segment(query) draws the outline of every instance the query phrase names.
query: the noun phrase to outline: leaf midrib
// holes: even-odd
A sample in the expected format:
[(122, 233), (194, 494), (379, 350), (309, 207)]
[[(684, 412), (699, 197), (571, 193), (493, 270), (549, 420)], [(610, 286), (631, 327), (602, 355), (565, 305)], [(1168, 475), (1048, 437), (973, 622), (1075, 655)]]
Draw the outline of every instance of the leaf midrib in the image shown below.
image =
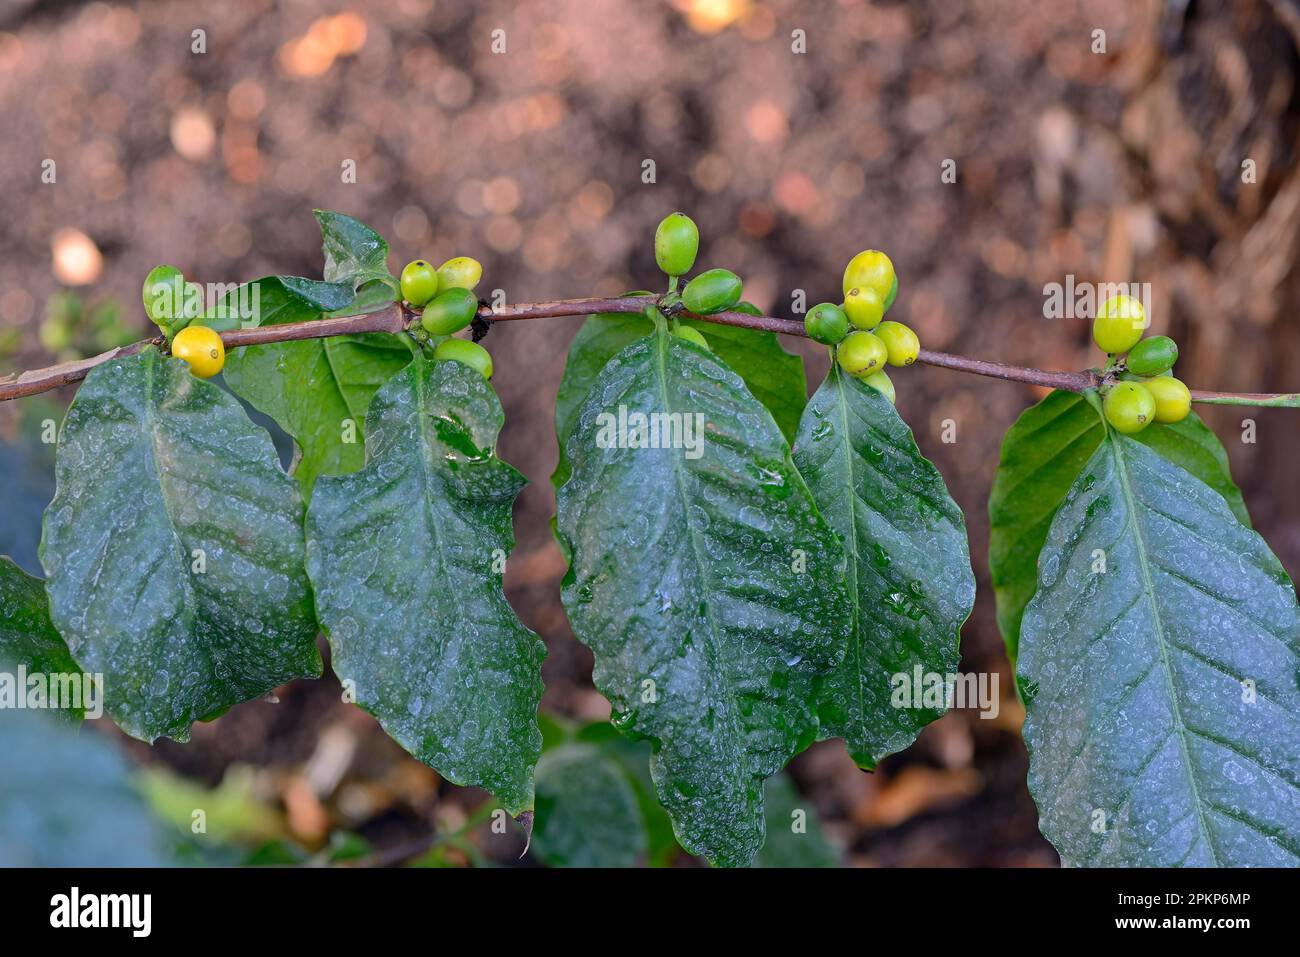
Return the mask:
[(1105, 441), (1110, 441), (1126, 508), (1126, 526), (1132, 528), (1137, 550), (1143, 588), (1155, 622), (1154, 632), (1171, 707), (1175, 731), (1186, 770), (1199, 831), (1209, 853), (1214, 866), (1222, 866), (1207, 827), (1201, 798), (1187, 741), (1188, 729), (1182, 717), (1177, 690), (1174, 685), (1172, 667), (1169, 655), (1169, 646), (1162, 614), (1155, 598), (1154, 584), (1147, 556), (1148, 546), (1137, 515), (1137, 503), (1133, 493), (1121, 439), (1114, 435), (1108, 425)]
[[(852, 605), (853, 621), (852, 647), (854, 674), (863, 675), (861, 647), (860, 597), (858, 587), (857, 508), (856, 503), (857, 495), (853, 469), (854, 450), (850, 438), (845, 384), (839, 372), (838, 364), (833, 364), (831, 370), (836, 380), (836, 398), (841, 420), (841, 434), (843, 439), (848, 488), (849, 532), (844, 536), (846, 549), (850, 554), (846, 572), (847, 591)], [(866, 724), (867, 705), (861, 682), (857, 680), (854, 684), (858, 703), (858, 714), (864, 740), (870, 737)]]
[[(735, 703), (736, 699), (724, 663), (726, 659), (717, 643), (716, 633), (718, 628), (711, 599), (707, 594), (703, 602), (709, 627), (705, 639), (717, 668), (726, 698), (734, 706), (727, 708), (729, 721), (734, 741), (744, 741), (744, 734), (737, 722)], [(653, 332), (656, 344), (655, 354), (656, 358), (655, 366), (661, 399), (666, 412), (672, 411), (667, 389), (666, 356), (668, 345), (668, 332), (661, 326)], [(682, 512), (688, 531), (695, 563), (701, 577), (708, 581), (708, 565), (705, 561), (694, 522), (689, 508), (683, 508)], [(684, 505), (688, 498), (679, 455), (670, 455), (679, 503)], [(745, 768), (745, 777), (752, 779), (752, 771)], [(747, 753), (743, 746), (738, 749), (743, 754)]]

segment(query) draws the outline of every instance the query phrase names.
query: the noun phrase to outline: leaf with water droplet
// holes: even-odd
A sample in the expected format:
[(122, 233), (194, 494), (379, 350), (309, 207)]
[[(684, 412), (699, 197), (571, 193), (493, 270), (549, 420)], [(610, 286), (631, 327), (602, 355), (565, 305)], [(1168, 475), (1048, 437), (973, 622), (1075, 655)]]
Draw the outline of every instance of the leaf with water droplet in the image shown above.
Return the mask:
[(1095, 477), (1090, 489), (1081, 480), (1053, 519), (1042, 552), (1042, 566), (1055, 568), (1054, 579), (1042, 578), (1021, 622), (1019, 682), (1038, 691), (1029, 699), (1023, 733), (1030, 756), (1029, 785), (1040, 811), (1040, 828), (1067, 864), (1125, 867), (1299, 865), (1300, 855), (1300, 704), (1294, 671), (1300, 658), (1300, 613), (1293, 584), (1260, 536), (1240, 522), (1220, 493), (1134, 439), (1112, 433), (1101, 442), (1083, 471)]
[[(1016, 658), (1021, 615), (1034, 590), (1037, 574), (1036, 562), (1052, 519), (1105, 434), (1100, 414), (1078, 393), (1055, 391), (1024, 412), (1003, 438), (1000, 461), (989, 500), (990, 530), (989, 567), (997, 601), (997, 620), (1013, 664)], [(1242, 495), (1230, 478), (1227, 455), (1215, 434), (1193, 413), (1176, 425), (1153, 424), (1134, 437), (1219, 492), (1242, 524), (1250, 525)]]
[[(858, 765), (870, 769), (885, 755), (905, 748), (926, 724), (943, 714), (943, 708), (901, 708), (894, 706), (893, 674), (911, 676), (918, 665), (924, 671), (946, 674), (957, 671), (960, 628), (973, 608), (975, 589), (964, 519), (935, 466), (922, 456), (907, 425), (883, 394), (834, 366), (808, 406), (795, 447), (795, 463), (826, 518), (846, 545), (853, 629), (846, 658), (834, 672), (822, 680), (819, 691), (820, 737), (842, 737)], [(831, 429), (831, 436), (817, 436), (820, 429)]]
[[(81, 669), (73, 660), (65, 643), (50, 620), (48, 601), (43, 581), (27, 574), (7, 557), (0, 556), (0, 668), (24, 666), (29, 674), (56, 675), (81, 674)], [(59, 709), (58, 714), (76, 719), (82, 718), (84, 707)], [(17, 688), (18, 694), (25, 694), (27, 689)]]
[[(41, 555), (48, 578), (51, 618), (84, 670), (104, 673), (105, 710), (130, 734), (148, 740), (164, 735), (187, 741), (192, 722), (228, 706), (258, 697), (294, 677), (319, 674), (321, 664), (315, 643), (316, 629), (301, 540), (303, 506), (297, 484), (282, 472), (268, 433), (251, 423), (236, 400), (213, 383), (195, 378), (184, 361), (165, 357), (153, 348), (94, 368), (83, 383), (59, 433), (56, 493), (45, 514)], [(249, 619), (265, 623), (261, 633), (248, 632)], [(201, 677), (187, 683), (167, 678), (193, 673)], [(161, 697), (152, 689), (161, 678), (167, 683)], [(199, 494), (208, 495), (208, 506), (197, 507)]]
[(457, 784), (481, 786), (495, 793), (513, 816), (533, 806), (533, 771), (542, 743), (535, 716), (542, 689), (540, 665), (546, 649), (539, 638), (519, 622), (503, 596), (499, 558), (513, 549), (512, 504), (525, 483), (522, 475), (494, 455), (503, 414), (497, 397), (483, 376), (463, 364), (417, 358), (375, 394), (367, 425), (367, 465), (355, 474), (319, 479), (306, 521), (308, 564), (321, 623), (330, 638), (335, 673), (356, 683), (357, 699), (404, 748)]
[[(557, 493), (559, 534), (573, 560), (562, 594), (575, 634), (596, 653), (595, 682), (620, 717), (622, 730), (654, 741), (653, 778), (685, 848), (726, 865), (747, 864), (763, 841), (762, 783), (815, 737), (814, 681), (842, 658), (849, 620), (842, 550), (792, 463), (788, 445), (768, 413), (724, 363), (664, 330), (634, 340), (599, 372), (573, 418), (565, 449), (573, 471)], [(703, 443), (697, 447), (623, 448), (600, 439), (602, 413), (617, 418), (619, 410), (704, 417)], [(623, 544), (630, 530), (648, 516), (654, 546), (630, 550)], [(782, 495), (762, 494), (765, 486), (785, 489)]]

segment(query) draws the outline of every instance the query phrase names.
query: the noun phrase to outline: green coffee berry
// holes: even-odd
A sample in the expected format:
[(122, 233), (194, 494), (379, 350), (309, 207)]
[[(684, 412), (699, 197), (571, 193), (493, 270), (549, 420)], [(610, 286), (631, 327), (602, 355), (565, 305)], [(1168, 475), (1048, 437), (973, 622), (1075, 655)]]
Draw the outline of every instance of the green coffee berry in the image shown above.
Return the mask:
[(874, 334), (884, 342), (888, 353), (888, 364), (895, 366), (906, 366), (915, 362), (920, 350), (919, 340), (914, 331), (904, 324), (896, 321), (883, 321), (875, 328)]
[(469, 325), (477, 313), (479, 302), (468, 289), (461, 287), (452, 287), (441, 292), (425, 306), (421, 319), (421, 324), (425, 331), (431, 335), (450, 335)]
[(856, 255), (849, 263), (844, 272), (842, 288), (846, 297), (853, 288), (869, 289), (875, 292), (882, 304), (886, 301), (895, 282), (896, 274), (892, 263), (887, 255), (877, 250), (866, 250)]
[(881, 370), (862, 379), (865, 384), (884, 394), (891, 404), (896, 403), (896, 393), (894, 385), (892, 381), (885, 371)]
[(683, 325), (679, 325), (673, 331), (673, 335), (690, 342), (707, 351), (711, 351), (710, 347), (703, 334), (693, 327)]
[(895, 275), (889, 291), (884, 300), (884, 311), (887, 312), (892, 306), (896, 300), (899, 288), (899, 284), (897, 276)]
[(850, 333), (836, 346), (836, 361), (846, 373), (858, 378), (864, 378), (876, 372), (881, 371), (887, 360), (888, 352), (883, 342), (872, 333), (858, 330)]
[(674, 277), (686, 274), (693, 266), (697, 255), (699, 240), (698, 228), (691, 218), (680, 212), (674, 212), (662, 220), (657, 228), (655, 236), (655, 255), (658, 266), (665, 274)]
[(1147, 324), (1144, 309), (1140, 301), (1126, 295), (1117, 295), (1108, 299), (1099, 309), (1093, 323), (1093, 339), (1104, 352), (1114, 355), (1127, 352), (1138, 343)]
[(875, 290), (865, 287), (852, 287), (846, 294), (843, 309), (848, 318), (855, 328), (863, 330), (873, 330), (881, 321), (885, 311), (884, 300)]
[(833, 303), (821, 303), (809, 310), (805, 318), (805, 330), (808, 336), (816, 341), (829, 345), (834, 345), (841, 341), (848, 332), (849, 320), (841, 308)]
[(1127, 359), (1127, 367), (1129, 371), (1142, 376), (1153, 376), (1158, 375), (1172, 368), (1178, 357), (1178, 348), (1174, 340), (1166, 336), (1155, 336), (1139, 342), (1130, 350)]
[(434, 356), (438, 360), (455, 361), (471, 367), (488, 379), (492, 378), (493, 368), (491, 356), (485, 348), (478, 344), (466, 339), (449, 338), (444, 340), (435, 347)]
[(1155, 422), (1170, 424), (1181, 421), (1190, 413), (1191, 397), (1188, 387), (1180, 380), (1171, 376), (1157, 376), (1142, 384), (1153, 397), (1155, 405)]
[(469, 257), (456, 257), (443, 263), (437, 270), (438, 288), (444, 290), (451, 288), (462, 288), (468, 290), (473, 290), (480, 280), (482, 275), (482, 265), (476, 260)]
[(697, 276), (688, 283), (682, 293), (682, 302), (687, 310), (698, 315), (705, 315), (727, 310), (740, 301), (743, 286), (740, 278), (728, 270), (719, 268), (709, 270)]
[(439, 282), (437, 271), (425, 260), (416, 260), (407, 264), (401, 272), (400, 283), (403, 298), (414, 307), (419, 308), (431, 301), (438, 292)]
[(1103, 410), (1107, 420), (1114, 429), (1125, 434), (1134, 434), (1140, 432), (1154, 421), (1156, 409), (1155, 399), (1145, 384), (1125, 381), (1121, 381), (1112, 386), (1103, 401)]

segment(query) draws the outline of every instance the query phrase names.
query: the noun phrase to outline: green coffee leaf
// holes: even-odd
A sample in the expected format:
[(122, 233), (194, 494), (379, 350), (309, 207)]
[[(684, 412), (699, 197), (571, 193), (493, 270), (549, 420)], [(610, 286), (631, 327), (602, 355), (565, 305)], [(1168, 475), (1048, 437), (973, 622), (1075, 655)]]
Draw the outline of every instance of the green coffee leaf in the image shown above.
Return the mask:
[(330, 639), (335, 673), (354, 684), (356, 698), (404, 748), (457, 784), (485, 786), (514, 814), (533, 807), (532, 770), (542, 746), (535, 715), (542, 690), (540, 665), (546, 649), (540, 639), (519, 622), (501, 592), (505, 560), (514, 544), (510, 509), (526, 480), (494, 454), (503, 414), (495, 393), (479, 374), (459, 363), (417, 358), (377, 392), (368, 417), (367, 465), (355, 474), (319, 479), (306, 522), (308, 564), (320, 620)]
[(753, 862), (755, 867), (774, 868), (829, 868), (838, 866), (840, 854), (824, 833), (817, 813), (811, 802), (800, 795), (789, 775), (783, 772), (768, 779), (765, 789), (765, 802), (767, 817), (767, 840)]
[(537, 814), (531, 847), (539, 859), (554, 867), (631, 867), (639, 864), (646, 854), (646, 833), (637, 797), (622, 767), (610, 756), (592, 744), (569, 743), (544, 753), (537, 766)]
[(1139, 442), (1111, 433), (1087, 461), (1053, 521), (1039, 560), (1038, 588), (1022, 618), (1019, 669), (1028, 705), (1024, 736), (1030, 755), (1029, 785), (1040, 810), (1040, 827), (1067, 864), (1117, 866), (1300, 865), (1300, 697), (1300, 614), (1293, 585), (1262, 539), (1235, 516), (1221, 494)]
[[(377, 389), (410, 361), (414, 348), (407, 337), (378, 333), (272, 343), (233, 350), (226, 360), (225, 380), (234, 392), (271, 418), (296, 440), (300, 453), (293, 472), (308, 497), (318, 475), (344, 475), (361, 467), (365, 460), (363, 427), (369, 402)], [(260, 282), (260, 326), (319, 320), (323, 316), (373, 311), (394, 302), (396, 283), (386, 269), (387, 244), (369, 227), (341, 214), (316, 211), (324, 239), (325, 283), (289, 277), (270, 277)]]
[(854, 623), (845, 660), (822, 681), (819, 696), (821, 737), (842, 737), (857, 764), (872, 769), (882, 756), (906, 748), (926, 724), (940, 716), (945, 707), (895, 707), (893, 675), (902, 674), (912, 684), (915, 669), (944, 675), (957, 672), (960, 628), (973, 608), (975, 589), (964, 519), (936, 467), (921, 455), (910, 430), (884, 395), (834, 366), (805, 411), (793, 458), (822, 512), (849, 550), (848, 583)]
[(191, 324), (204, 325), (223, 331), (239, 328), (307, 321), (318, 318), (322, 312), (346, 308), (354, 301), (355, 295), (350, 285), (325, 282), (290, 276), (270, 276), (242, 284), (231, 291)]
[(818, 511), (771, 416), (726, 364), (660, 328), (617, 354), (597, 376), (574, 422), (565, 449), (573, 471), (557, 494), (558, 532), (573, 561), (561, 593), (576, 635), (596, 652), (595, 683), (612, 703), (619, 730), (655, 742), (651, 773), (684, 847), (726, 865), (747, 864), (763, 842), (762, 782), (815, 737), (814, 681), (842, 659), (849, 626), (843, 550)]
[(237, 401), (212, 383), (192, 377), (185, 362), (148, 350), (107, 362), (89, 372), (61, 429), (56, 467), (56, 495), (45, 512), (41, 556), (48, 578), (51, 618), (85, 672), (105, 674), (105, 710), (131, 735), (150, 741), (162, 735), (187, 741), (192, 722), (267, 692), (292, 678), (318, 674), (321, 666), (301, 535), (303, 506), (295, 483), (280, 470), (270, 436), (248, 420)]
[(648, 742), (625, 737), (608, 722), (593, 722), (577, 729), (573, 737), (578, 742), (595, 746), (607, 757), (621, 767), (636, 797), (645, 834), (647, 865), (653, 867), (668, 867), (673, 859), (683, 852), (675, 837), (671, 819), (657, 797), (649, 763), (651, 748)]
[(79, 734), (78, 730), (37, 711), (5, 713), (0, 723), (0, 839), (0, 867), (162, 867), (171, 864), (167, 839), (132, 785), (124, 760), (99, 735)]
[(393, 279), (387, 268), (388, 244), (377, 232), (353, 218), (337, 212), (314, 210), (322, 234), (325, 262), (323, 275), (326, 282), (350, 284), (355, 291), (365, 284), (384, 278)]
[[(714, 353), (744, 380), (752, 395), (765, 405), (787, 439), (793, 440), (806, 399), (806, 382), (802, 360), (783, 349), (774, 333), (701, 321), (689, 321), (682, 324), (696, 329), (704, 335)], [(552, 479), (557, 488), (567, 479), (569, 466), (564, 449), (577, 412), (599, 373), (612, 358), (633, 342), (653, 332), (652, 320), (641, 314), (612, 313), (589, 316), (570, 345), (566, 366), (556, 400), (556, 432), (560, 450), (558, 465)]]
[[(50, 619), (48, 598), (42, 580), (27, 574), (8, 557), (0, 556), (0, 668), (7, 666), (24, 666), (29, 674), (56, 675), (81, 674), (81, 670), (75, 662)], [(79, 708), (74, 713), (79, 719), (84, 709)], [(25, 693), (23, 688), (14, 688), (17, 694)]]
[[(1100, 444), (1105, 432), (1100, 415), (1079, 394), (1056, 390), (1022, 414), (1003, 440), (1001, 459), (990, 496), (990, 573), (996, 596), (998, 622), (1013, 663), (1016, 657), (1021, 615), (1035, 588), (1038, 556), (1055, 513), (1082, 468)], [(1193, 413), (1175, 425), (1152, 425), (1135, 437), (1221, 494), (1243, 525), (1250, 523), (1240, 491), (1230, 478), (1226, 452), (1212, 431)]]

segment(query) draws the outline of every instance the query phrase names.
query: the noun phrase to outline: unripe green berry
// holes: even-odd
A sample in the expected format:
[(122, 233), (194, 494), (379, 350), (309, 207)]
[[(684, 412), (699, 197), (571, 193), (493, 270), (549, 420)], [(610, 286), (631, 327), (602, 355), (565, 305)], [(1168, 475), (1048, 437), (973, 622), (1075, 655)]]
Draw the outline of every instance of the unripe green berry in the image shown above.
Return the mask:
[(473, 290), (480, 280), (482, 275), (482, 265), (476, 260), (469, 257), (456, 257), (443, 263), (437, 270), (438, 288), (442, 290), (453, 288), (462, 288), (468, 290)]
[(673, 330), (673, 334), (678, 337), (694, 344), (707, 351), (711, 351), (710, 347), (703, 334), (693, 327), (682, 325)]
[(142, 291), (142, 299), (146, 313), (154, 323), (165, 329), (171, 325), (174, 318), (183, 315), (184, 282), (181, 270), (169, 265), (159, 265), (149, 272), (143, 284)]
[(455, 361), (471, 367), (488, 379), (492, 378), (493, 368), (491, 356), (484, 347), (469, 340), (450, 338), (439, 343), (434, 350), (434, 357), (440, 360)]
[(1117, 295), (1108, 299), (1099, 309), (1093, 323), (1093, 339), (1102, 351), (1113, 355), (1127, 352), (1138, 343), (1147, 325), (1144, 308), (1139, 300), (1126, 295)]
[(1155, 405), (1155, 422), (1171, 424), (1181, 421), (1189, 414), (1191, 406), (1191, 396), (1188, 387), (1180, 380), (1171, 376), (1158, 376), (1142, 383), (1153, 397)]
[(919, 340), (914, 331), (904, 324), (896, 321), (884, 321), (875, 328), (874, 334), (884, 342), (888, 353), (888, 364), (895, 366), (908, 366), (915, 362), (919, 353), (920, 345)]
[(727, 310), (740, 301), (742, 290), (742, 283), (739, 277), (728, 270), (717, 268), (701, 273), (690, 281), (683, 290), (681, 295), (683, 304), (687, 310), (698, 315), (705, 315)]
[(851, 288), (846, 294), (842, 309), (855, 328), (863, 330), (873, 330), (881, 321), (885, 312), (884, 301), (880, 294), (870, 288), (864, 286)]
[(409, 263), (403, 268), (400, 278), (400, 283), (403, 299), (418, 309), (431, 301), (438, 292), (439, 282), (438, 276), (431, 264), (423, 260), (416, 260)]
[(441, 292), (425, 306), (421, 319), (421, 324), (425, 331), (431, 335), (450, 335), (464, 328), (471, 323), (477, 313), (479, 303), (470, 290), (460, 287), (452, 287)]
[(808, 336), (816, 341), (829, 345), (835, 345), (843, 339), (848, 332), (849, 320), (841, 308), (833, 303), (821, 303), (809, 311), (805, 318), (805, 330)]
[(891, 404), (896, 403), (896, 393), (894, 385), (886, 372), (882, 370), (866, 377), (862, 380), (864, 384), (868, 385), (884, 394)]
[(877, 250), (866, 250), (856, 255), (849, 263), (844, 272), (842, 288), (845, 295), (853, 288), (866, 288), (875, 292), (883, 305), (893, 287), (896, 275), (892, 262), (887, 255)]
[(847, 335), (836, 347), (836, 360), (845, 372), (857, 378), (864, 378), (876, 372), (881, 371), (887, 360), (888, 353), (884, 343), (872, 333), (864, 331), (855, 331)]
[(1139, 342), (1130, 351), (1127, 358), (1127, 367), (1130, 372), (1142, 376), (1153, 376), (1158, 375), (1172, 368), (1178, 357), (1178, 347), (1172, 339), (1166, 336), (1155, 336)]
[(892, 306), (896, 300), (899, 288), (899, 284), (897, 276), (895, 275), (889, 292), (886, 296), (884, 302), (884, 309), (886, 313)]
[(1114, 429), (1125, 434), (1134, 434), (1140, 432), (1154, 421), (1156, 409), (1155, 399), (1146, 385), (1134, 382), (1122, 381), (1113, 385), (1103, 400), (1103, 410), (1107, 420)]
[(698, 252), (699, 236), (697, 225), (688, 216), (680, 212), (674, 212), (662, 220), (656, 229), (655, 240), (655, 251), (656, 261), (660, 269), (669, 276), (680, 276), (686, 274), (693, 266)]

